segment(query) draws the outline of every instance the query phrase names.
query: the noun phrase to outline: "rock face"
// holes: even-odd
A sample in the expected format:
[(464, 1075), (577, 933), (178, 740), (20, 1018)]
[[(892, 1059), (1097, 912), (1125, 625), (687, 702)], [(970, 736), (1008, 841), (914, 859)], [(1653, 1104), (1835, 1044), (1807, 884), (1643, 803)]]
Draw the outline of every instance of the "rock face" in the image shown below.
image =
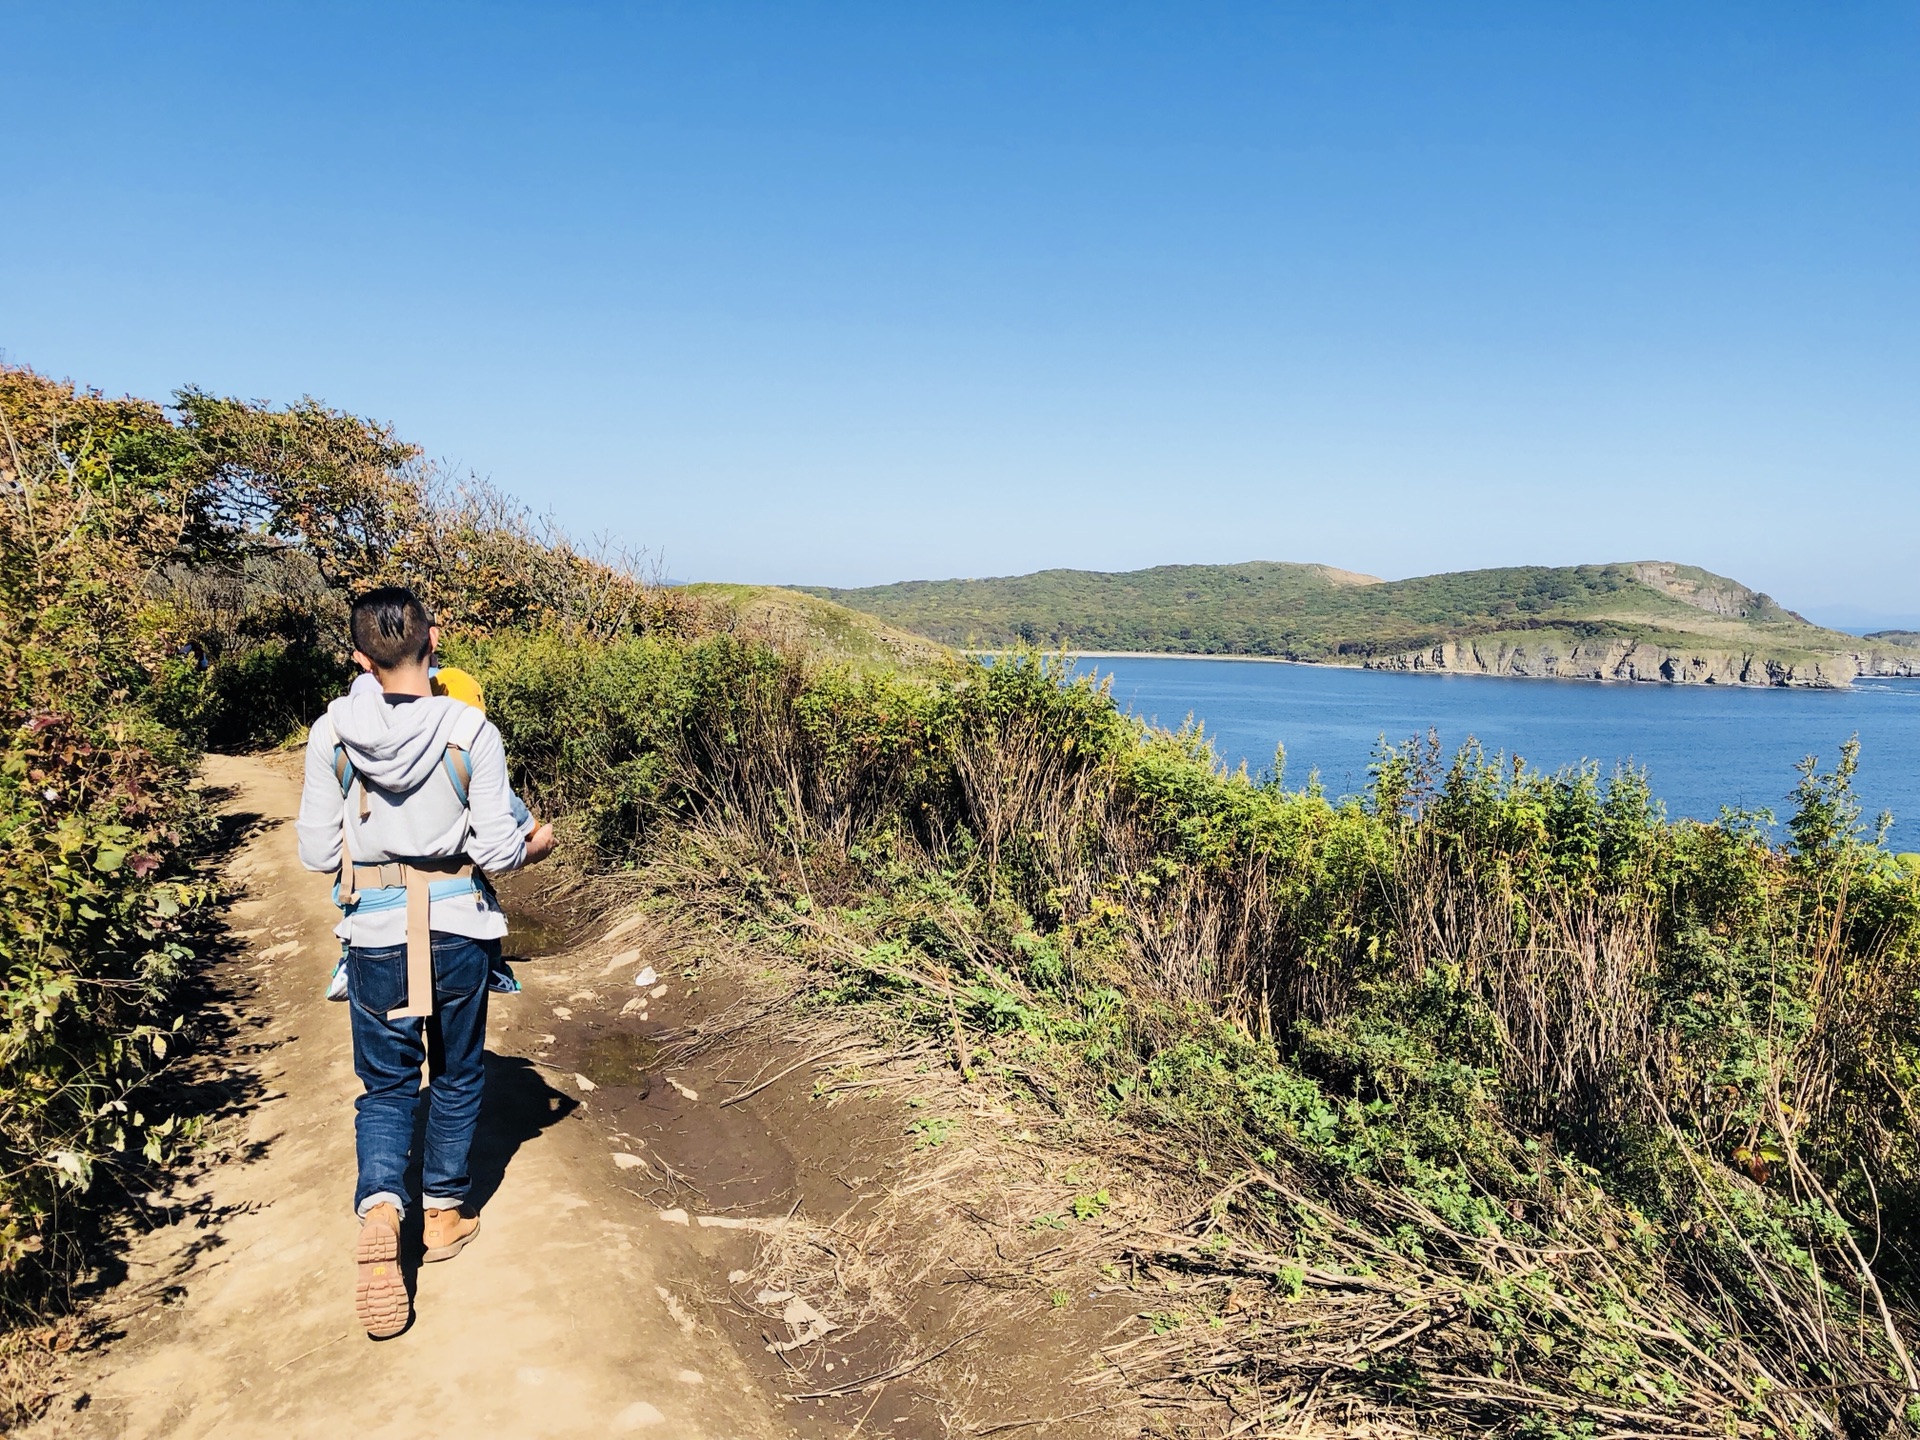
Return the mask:
[(1728, 578), (1669, 562), (1630, 562), (1624, 568), (1643, 584), (1706, 613), (1729, 618), (1759, 618), (1775, 614), (1787, 614), (1770, 597)]
[(1920, 676), (1920, 648), (1906, 646), (1901, 648), (1906, 653), (1892, 653), (1879, 649), (1854, 654), (1852, 658), (1857, 662), (1857, 675), (1890, 678), (1911, 678)]
[(1470, 673), (1502, 676), (1697, 684), (1848, 688), (1857, 676), (1920, 676), (1920, 651), (1902, 655), (1882, 648), (1780, 659), (1751, 652), (1712, 649), (1682, 650), (1653, 642), (1623, 638), (1593, 639), (1530, 632), (1483, 635), (1450, 640), (1417, 650), (1366, 659), (1365, 669)]

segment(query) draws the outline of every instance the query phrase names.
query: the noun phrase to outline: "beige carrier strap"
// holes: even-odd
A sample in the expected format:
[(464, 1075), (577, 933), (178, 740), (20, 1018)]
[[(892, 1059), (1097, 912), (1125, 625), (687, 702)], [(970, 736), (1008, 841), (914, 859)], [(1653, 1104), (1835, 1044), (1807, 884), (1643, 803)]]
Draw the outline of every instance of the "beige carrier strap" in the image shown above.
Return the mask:
[(350, 845), (350, 825), (347, 814), (343, 807), (341, 842), (341, 866), (339, 876), (337, 903), (344, 909), (351, 907), (357, 899), (357, 891), (354, 881), (355, 872), (358, 868), (352, 859)]
[(465, 878), (475, 874), (475, 867), (461, 856), (446, 859), (354, 865), (347, 868), (354, 880), (371, 888), (406, 888), (406, 914), (407, 987), (405, 1003), (386, 1012), (386, 1019), (424, 1017), (433, 1014), (433, 990), (430, 887), (435, 880)]
[(341, 832), (340, 866), (337, 903), (344, 909), (351, 907), (357, 896), (355, 877), (356, 865), (351, 856), (351, 807), (346, 803), (357, 790), (359, 817), (363, 824), (370, 815), (370, 805), (364, 781), (359, 779), (344, 748), (339, 742), (329, 717), (323, 716), (319, 723), (327, 726), (326, 739), (332, 743), (334, 776), (341, 789), (343, 801)]
[(400, 1006), (385, 1012), (388, 1019), (430, 1016), (433, 1012), (434, 1000), (430, 911), (430, 875), (412, 866), (405, 866), (407, 982), (406, 1001)]
[[(357, 897), (357, 886), (355, 882), (355, 872), (361, 868), (352, 860), (350, 841), (351, 833), (350, 808), (343, 806), (341, 841), (341, 864), (339, 888), (339, 903), (344, 907), (350, 906)], [(364, 823), (368, 817), (368, 804), (364, 782), (354, 782), (360, 797), (360, 818)]]

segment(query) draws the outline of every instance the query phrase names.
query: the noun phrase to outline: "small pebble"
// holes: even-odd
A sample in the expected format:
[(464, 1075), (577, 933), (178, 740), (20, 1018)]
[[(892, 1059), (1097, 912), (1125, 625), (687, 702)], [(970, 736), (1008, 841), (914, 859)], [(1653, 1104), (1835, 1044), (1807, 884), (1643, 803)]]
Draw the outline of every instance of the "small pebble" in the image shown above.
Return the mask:
[(632, 1403), (614, 1416), (612, 1423), (615, 1432), (625, 1432), (646, 1428), (663, 1423), (665, 1418), (661, 1411), (649, 1402), (640, 1401)]

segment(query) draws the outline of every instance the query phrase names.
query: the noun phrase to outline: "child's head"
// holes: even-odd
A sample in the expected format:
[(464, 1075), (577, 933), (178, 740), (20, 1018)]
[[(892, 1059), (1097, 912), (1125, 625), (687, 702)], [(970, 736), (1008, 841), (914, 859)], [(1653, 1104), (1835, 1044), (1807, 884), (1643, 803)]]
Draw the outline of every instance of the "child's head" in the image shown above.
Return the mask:
[(405, 587), (385, 586), (370, 591), (353, 600), (350, 616), (350, 635), (355, 654), (378, 674), (427, 662), (438, 640), (437, 630), (421, 601)]

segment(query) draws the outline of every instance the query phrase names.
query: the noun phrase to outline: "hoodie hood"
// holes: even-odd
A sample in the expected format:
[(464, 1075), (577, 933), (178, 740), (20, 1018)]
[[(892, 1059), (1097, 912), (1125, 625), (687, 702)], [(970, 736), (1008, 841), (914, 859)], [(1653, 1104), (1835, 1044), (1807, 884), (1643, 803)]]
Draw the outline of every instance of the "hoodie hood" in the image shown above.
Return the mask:
[(442, 755), (462, 714), (470, 707), (449, 696), (425, 696), (400, 704), (388, 704), (383, 694), (369, 686), (356, 686), (351, 694), (334, 701), (327, 710), (336, 736), (358, 773), (369, 783), (389, 793), (407, 794), (424, 782), (441, 762)]

